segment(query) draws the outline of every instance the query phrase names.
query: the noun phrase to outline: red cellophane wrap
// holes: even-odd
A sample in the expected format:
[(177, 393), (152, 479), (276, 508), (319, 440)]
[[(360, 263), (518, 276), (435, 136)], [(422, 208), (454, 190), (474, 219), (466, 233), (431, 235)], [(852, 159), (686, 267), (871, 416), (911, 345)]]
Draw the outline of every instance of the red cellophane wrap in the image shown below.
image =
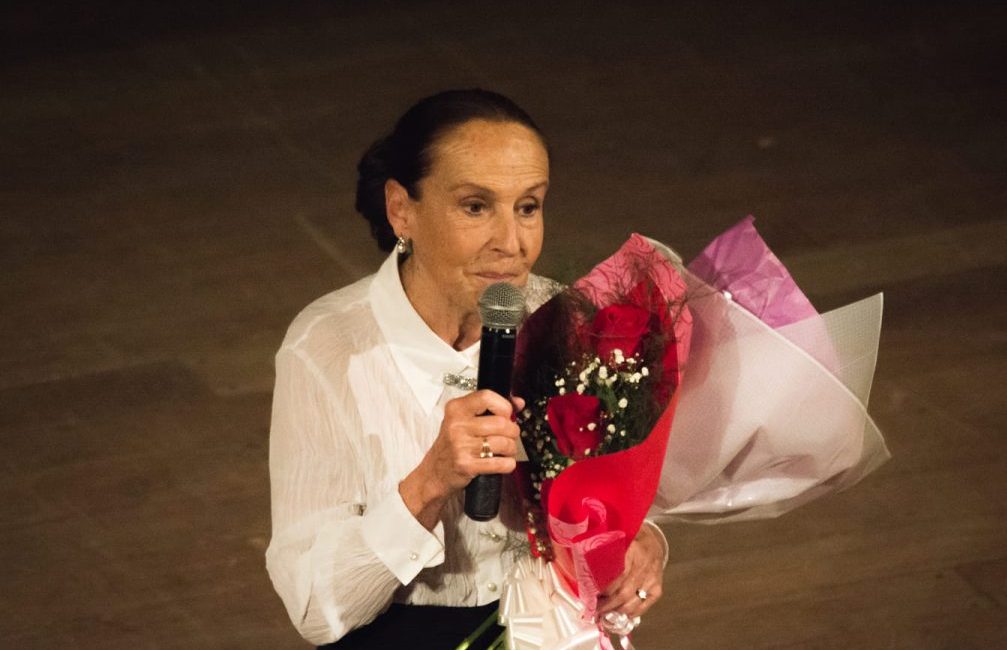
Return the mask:
[(556, 565), (586, 607), (590, 616), (594, 611), (598, 594), (623, 572), (626, 551), (640, 528), (656, 492), (677, 398), (673, 398), (646, 440), (631, 449), (579, 461), (561, 473), (552, 483), (546, 505), (549, 533)]
[[(599, 309), (615, 304), (633, 304), (657, 313), (661, 334), (667, 342), (663, 361), (664, 371), (656, 389), (664, 404), (661, 415), (645, 439), (634, 447), (613, 453), (579, 459), (542, 487), (542, 503), (556, 567), (587, 609), (586, 614), (593, 615), (598, 594), (623, 572), (627, 549), (639, 530), (656, 493), (677, 398), (675, 393), (688, 352), (692, 318), (685, 304), (685, 283), (670, 262), (644, 238), (635, 234), (614, 254), (573, 285)], [(542, 336), (554, 315), (548, 304), (528, 318), (521, 336), (528, 338)], [(519, 341), (519, 364), (534, 364), (536, 359), (521, 354)]]

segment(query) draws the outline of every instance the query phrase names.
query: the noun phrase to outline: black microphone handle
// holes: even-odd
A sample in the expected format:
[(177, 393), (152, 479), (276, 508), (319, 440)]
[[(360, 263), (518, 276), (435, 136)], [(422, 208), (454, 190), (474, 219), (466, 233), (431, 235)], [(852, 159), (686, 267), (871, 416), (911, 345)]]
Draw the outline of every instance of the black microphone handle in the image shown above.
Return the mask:
[[(509, 400), (510, 396), (517, 329), (497, 329), (484, 326), (481, 341), (477, 385), (477, 389), (489, 389)], [(498, 515), (502, 481), (502, 474), (480, 474), (475, 477), (465, 489), (464, 513), (474, 521), (489, 521)]]
[(502, 485), (502, 474), (479, 474), (465, 487), (465, 504), (464, 509), (465, 513), (470, 519), (481, 522), (493, 519), (498, 514)]

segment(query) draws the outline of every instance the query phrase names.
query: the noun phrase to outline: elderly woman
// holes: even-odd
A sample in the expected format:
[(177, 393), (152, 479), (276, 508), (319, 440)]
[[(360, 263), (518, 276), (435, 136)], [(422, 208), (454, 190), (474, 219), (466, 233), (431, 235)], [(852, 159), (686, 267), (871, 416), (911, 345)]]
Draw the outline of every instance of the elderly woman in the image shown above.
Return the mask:
[[(391, 134), (375, 143), (360, 160), (356, 207), (365, 217), (380, 248), (391, 253), (376, 273), (314, 301), (295, 318), (277, 355), (270, 449), (273, 535), (266, 557), (269, 574), (296, 628), (309, 641), (335, 648), (453, 648), (493, 611), (505, 573), (522, 548), (521, 521), (514, 498), (505, 494), (500, 516), (487, 522), (470, 521), (462, 511), (463, 489), (476, 475), (512, 473), (519, 432), (510, 415), (522, 400), (485, 391), (466, 392), (457, 377), (475, 377), (481, 328), (477, 299), (488, 284), (505, 281), (526, 289), (530, 309), (548, 299), (552, 283), (530, 273), (542, 248), (545, 198), (549, 183), (549, 157), (543, 135), (528, 115), (506, 97), (482, 90), (447, 91), (420, 101), (401, 117)], [(621, 611), (631, 616), (642, 614), (660, 595), (666, 546), (658, 528), (644, 525), (628, 551), (625, 573), (603, 595), (599, 612)], [(485, 439), (493, 457), (479, 457)]]

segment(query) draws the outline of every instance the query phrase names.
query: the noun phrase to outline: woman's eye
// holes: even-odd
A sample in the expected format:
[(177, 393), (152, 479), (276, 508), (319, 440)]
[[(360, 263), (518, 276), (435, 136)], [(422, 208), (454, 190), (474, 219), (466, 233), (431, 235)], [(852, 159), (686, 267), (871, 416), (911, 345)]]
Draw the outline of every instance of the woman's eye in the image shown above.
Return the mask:
[(519, 213), (523, 216), (529, 217), (534, 216), (538, 213), (539, 209), (538, 204), (527, 204), (519, 207)]
[(484, 214), (486, 210), (485, 204), (481, 203), (468, 203), (463, 205), (463, 208), (468, 215), (477, 216)]

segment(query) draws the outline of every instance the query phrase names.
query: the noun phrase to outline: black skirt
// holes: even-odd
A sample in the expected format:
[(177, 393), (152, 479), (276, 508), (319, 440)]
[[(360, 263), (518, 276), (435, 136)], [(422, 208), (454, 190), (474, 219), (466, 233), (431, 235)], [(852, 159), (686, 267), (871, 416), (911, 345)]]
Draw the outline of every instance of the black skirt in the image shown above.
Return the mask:
[[(320, 650), (453, 650), (497, 611), (498, 602), (479, 607), (447, 607), (392, 604), (388, 611), (383, 614), (370, 624), (352, 631), (337, 642), (321, 646)], [(469, 646), (469, 650), (485, 650), (505, 630), (494, 622)]]

